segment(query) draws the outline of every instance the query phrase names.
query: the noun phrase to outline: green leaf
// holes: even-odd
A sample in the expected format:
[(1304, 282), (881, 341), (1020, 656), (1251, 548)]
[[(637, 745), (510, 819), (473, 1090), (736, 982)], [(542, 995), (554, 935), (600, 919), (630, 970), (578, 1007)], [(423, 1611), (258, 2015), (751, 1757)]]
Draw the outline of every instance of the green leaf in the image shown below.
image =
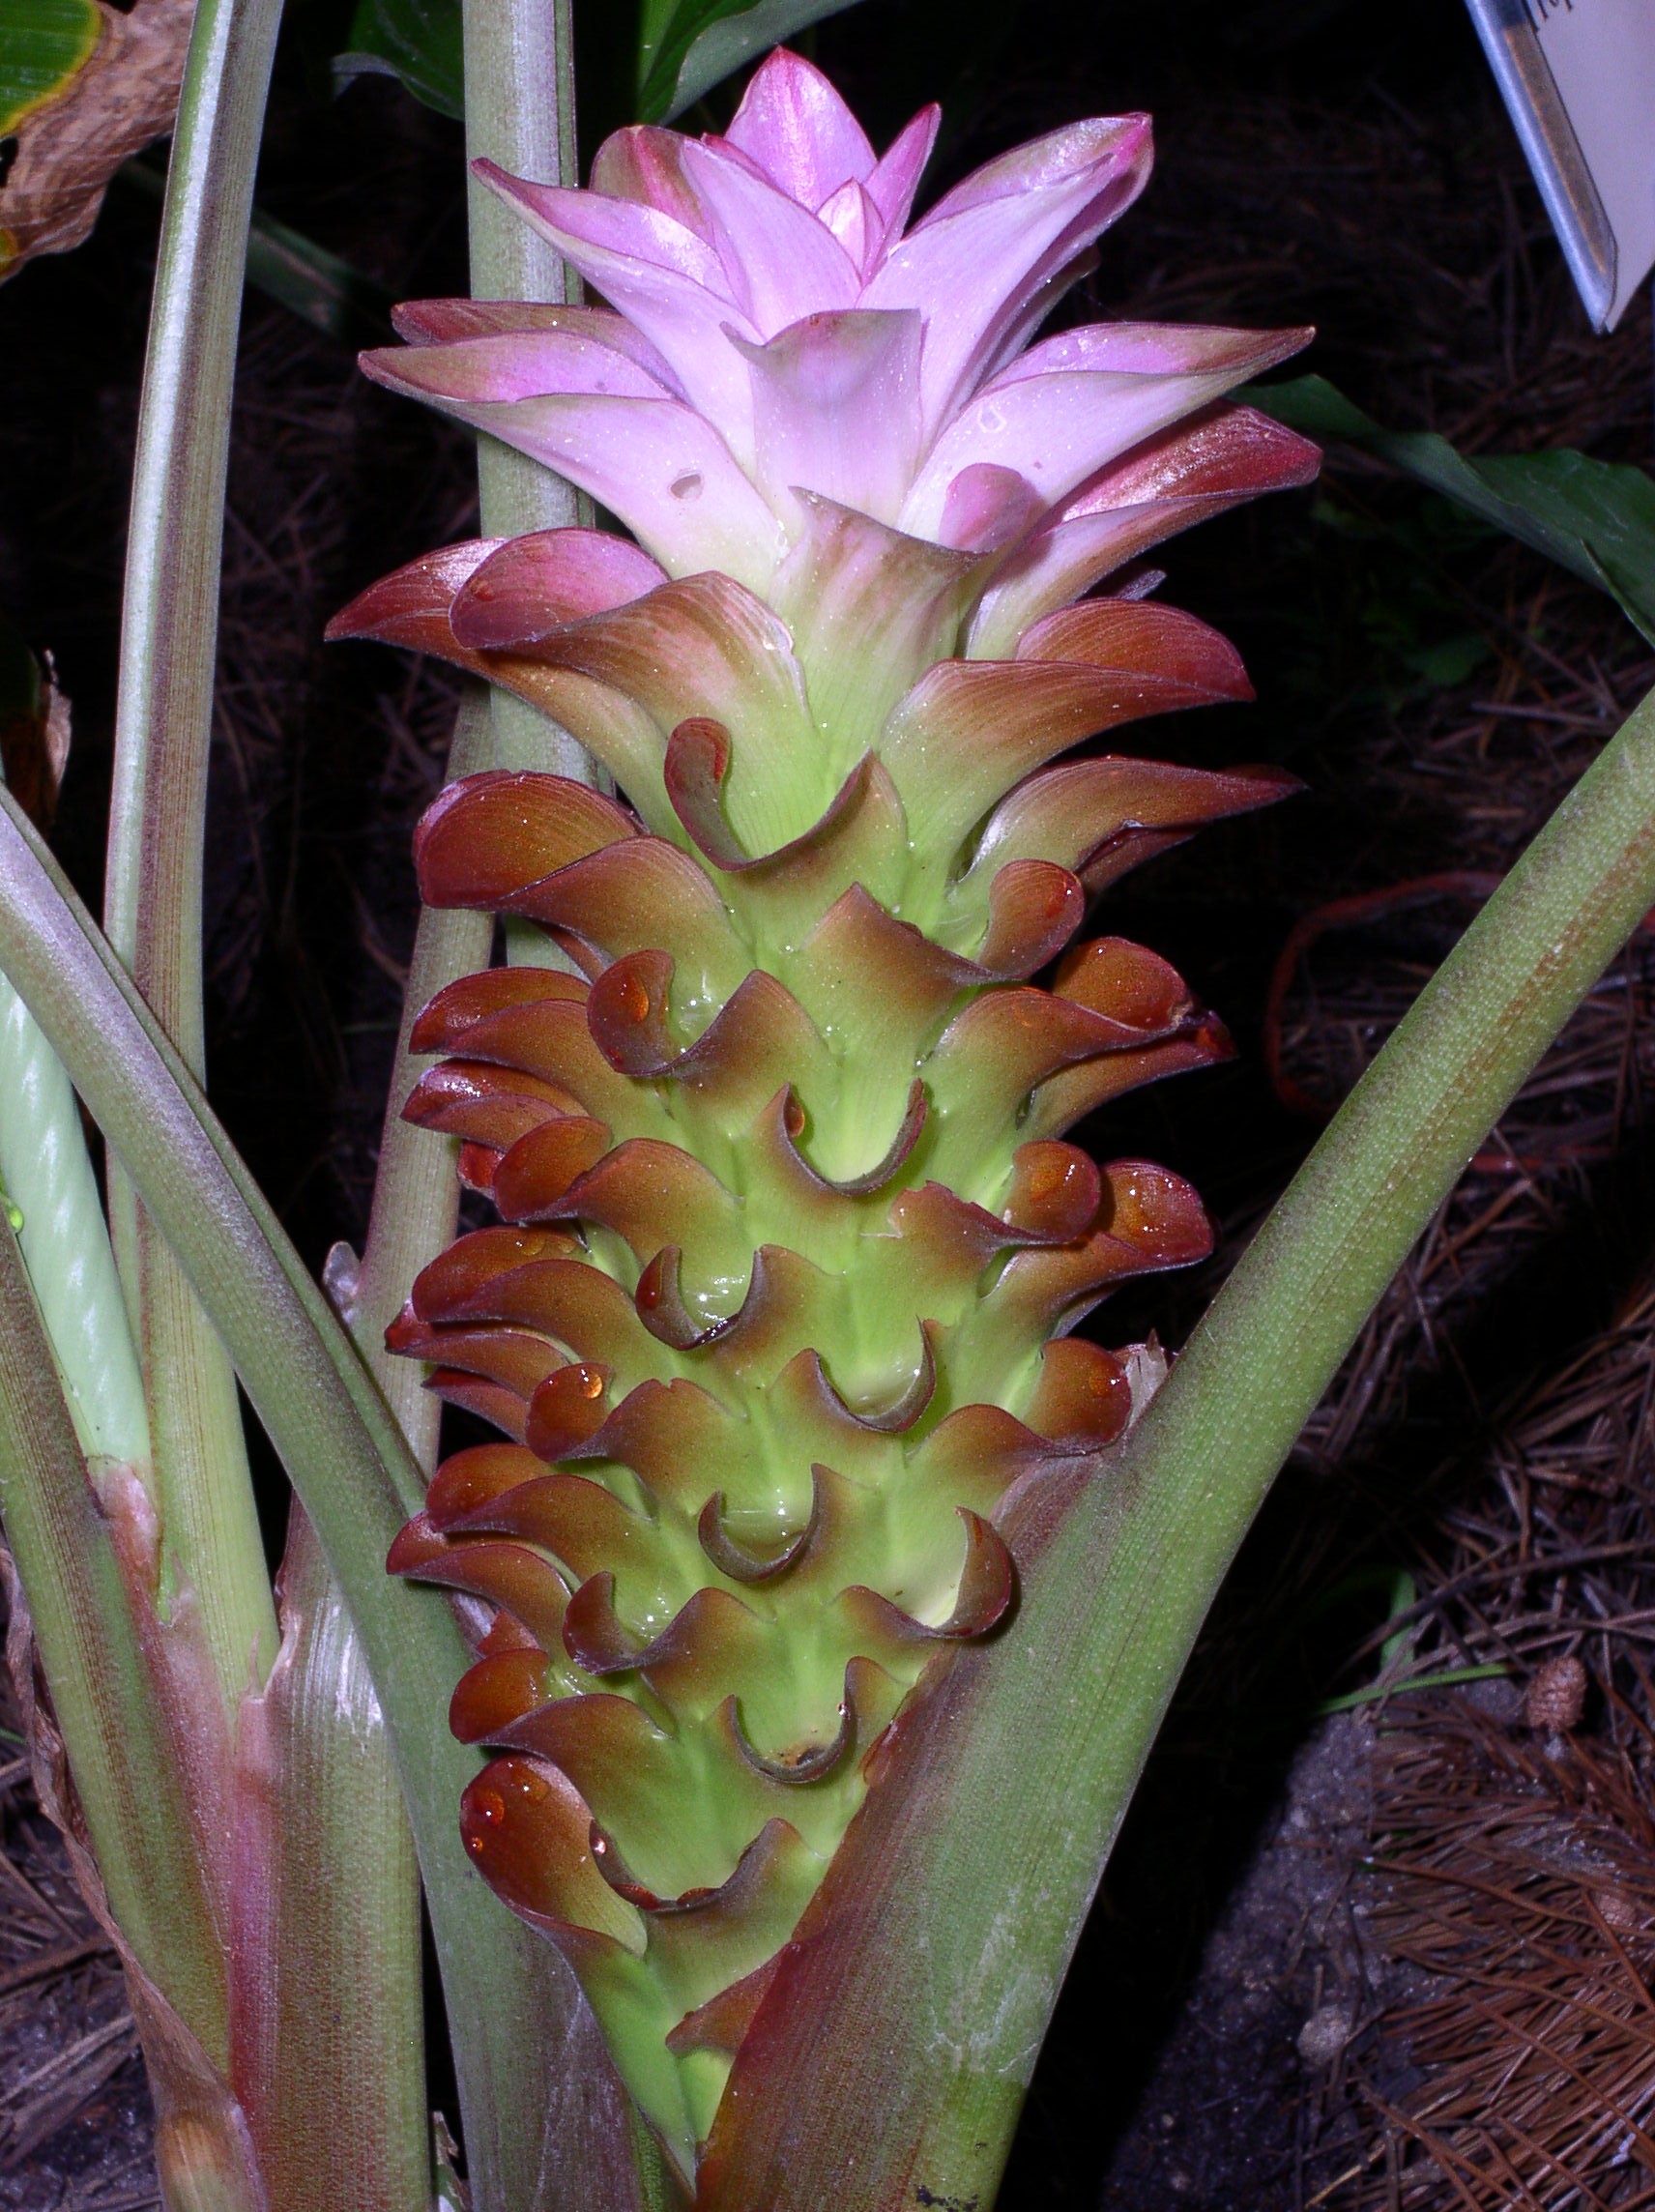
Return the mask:
[(809, 25), (854, 4), (854, 0), (646, 0), (639, 41), (636, 82), (639, 119), (649, 124), (670, 121), (749, 62)]
[(26, 116), (63, 92), (91, 56), (100, 37), (101, 21), (95, 0), (9, 0), (0, 15), (0, 134), (11, 134)]
[(459, 0), (358, 0), (347, 34), (347, 49), (334, 58), (334, 74), (341, 85), (363, 73), (392, 74), (424, 104), (458, 120), (464, 116), (463, 40)]
[[(631, 82), (635, 89), (637, 119), (651, 124), (671, 121), (753, 59), (813, 23), (855, 4), (855, 0), (644, 0)], [(346, 36), (347, 49), (334, 59), (334, 79), (342, 84), (364, 73), (393, 75), (423, 103), (457, 119), (465, 114), (461, 0), (358, 0)], [(614, 11), (613, 23), (624, 27), (624, 12)]]
[(1437, 433), (1387, 431), (1321, 376), (1311, 375), (1237, 394), (1291, 427), (1312, 437), (1334, 438), (1373, 453), (1542, 553), (1613, 597), (1644, 635), (1655, 642), (1655, 479), (1634, 466), (1602, 462), (1569, 449), (1526, 454), (1467, 458)]

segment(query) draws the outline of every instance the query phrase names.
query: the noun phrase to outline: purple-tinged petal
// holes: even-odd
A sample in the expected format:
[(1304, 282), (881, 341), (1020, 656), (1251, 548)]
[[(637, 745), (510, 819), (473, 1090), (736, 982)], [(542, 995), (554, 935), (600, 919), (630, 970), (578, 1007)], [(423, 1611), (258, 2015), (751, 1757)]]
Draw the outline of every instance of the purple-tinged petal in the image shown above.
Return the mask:
[(1269, 490), (1313, 481), (1321, 458), (1321, 449), (1256, 409), (1224, 402), (1173, 432), (1134, 450), (1083, 486), (1064, 507), (1060, 521), (1167, 498)]
[(998, 873), (1016, 860), (1038, 857), (1083, 874), (1100, 853), (1133, 841), (1145, 832), (1188, 831), (1212, 821), (1277, 802), (1301, 787), (1293, 777), (1271, 768), (1234, 770), (1219, 774), (1177, 764), (1110, 755), (1050, 767), (1013, 789), (986, 823), (970, 866), (953, 894), (973, 912), (982, 906)]
[(809, 828), (832, 797), (832, 786), (786, 629), (765, 602), (716, 572), (670, 583), (607, 614), (555, 632), (530, 650), (534, 658), (577, 671), (641, 705), (665, 738), (681, 721), (711, 716), (727, 728), (733, 742), (733, 762), (724, 796), (732, 828), (748, 853), (767, 853)]
[(502, 405), (440, 401), (446, 411), (546, 464), (617, 514), (671, 576), (721, 570), (762, 594), (788, 546), (780, 524), (704, 417), (676, 400), (548, 395)]
[(452, 632), (449, 612), (456, 596), (484, 561), (509, 541), (480, 539), (440, 549), (381, 579), (350, 603), (328, 625), (327, 638), (370, 637), (440, 657), (514, 692), (566, 728), (614, 774), (650, 826), (658, 829), (675, 821), (660, 783), (661, 732), (636, 705), (609, 687), (572, 671), (540, 664), (519, 652), (487, 653), (461, 645)]
[(409, 345), (425, 346), (455, 341), (563, 331), (590, 337), (627, 356), (667, 390), (679, 393), (677, 379), (663, 358), (624, 317), (607, 309), (534, 302), (488, 302), (454, 297), (398, 305), (391, 310), (393, 329)]
[(566, 235), (581, 246), (612, 257), (667, 271), (705, 290), (723, 294), (727, 306), (738, 305), (725, 290), (725, 273), (715, 252), (706, 239), (655, 207), (578, 189), (547, 186), (511, 176), (485, 158), (474, 163), (474, 173), (537, 226)]
[(828, 199), (819, 212), (819, 218), (840, 244), (857, 271), (865, 277), (882, 254), (887, 229), (878, 210), (864, 187), (853, 179)]
[(1048, 617), (1026, 637), (1014, 662), (942, 661), (930, 670), (891, 715), (879, 751), (905, 805), (915, 856), (945, 869), (972, 827), (1019, 781), (1083, 738), (1145, 715), (1252, 695), (1239, 657), (1226, 640), (1193, 616), (1156, 603), (1100, 599)]
[(737, 340), (752, 375), (755, 459), (758, 477), (773, 506), (783, 506), (794, 489), (809, 490), (887, 522), (894, 521), (914, 478), (919, 451), (919, 368), (922, 325), (916, 313), (848, 310), (815, 314), (793, 325), (760, 347)]
[(584, 191), (546, 187), (512, 178), (491, 162), (479, 161), (475, 172), (551, 243), (663, 355), (688, 398), (740, 443), (745, 434), (748, 384), (743, 365), (727, 341), (728, 328), (755, 339), (761, 335), (728, 294), (728, 281), (717, 256), (695, 235), (657, 212)]
[(768, 337), (811, 313), (855, 306), (860, 286), (859, 272), (839, 241), (818, 218), (745, 165), (701, 144), (686, 142), (683, 153), (684, 171), (711, 219), (729, 294), (739, 301), (761, 335)]
[(772, 52), (753, 76), (727, 134), (729, 142), (748, 157), (795, 202), (813, 213), (847, 180), (863, 181), (876, 171), (874, 151), (851, 110), (821, 70), (783, 47)]
[(995, 552), (1024, 537), (1049, 510), (1049, 503), (1025, 477), (1014, 470), (988, 461), (969, 464), (948, 484), (935, 536), (941, 544), (973, 552)]
[(863, 292), (866, 306), (915, 306), (925, 315), (924, 400), (929, 429), (945, 422), (980, 379), (985, 362), (997, 357), (1005, 333), (1021, 324), (1026, 307), (1047, 281), (1131, 203), (1146, 183), (1152, 155), (1147, 118), (1136, 116), (1077, 124), (1034, 142), (985, 167), (949, 194), (889, 253)]
[(776, 575), (769, 599), (793, 635), (795, 653), (806, 671), (811, 713), (828, 740), (834, 763), (850, 763), (874, 745), (893, 707), (934, 661), (953, 654), (978, 565), (972, 557), (899, 534), (867, 515), (812, 496), (803, 501), (804, 530)]
[(1221, 326), (1108, 322), (1082, 326), (1056, 334), (1035, 345), (1004, 368), (987, 389), (1001, 392), (1017, 383), (1057, 372), (1105, 370), (1143, 376), (1227, 373), (1234, 383), (1299, 351), (1315, 336), (1310, 327), (1264, 331)]
[(474, 571), (449, 610), (455, 640), (465, 647), (491, 650), (531, 644), (559, 627), (621, 606), (666, 582), (662, 568), (639, 547), (612, 533), (573, 527), (536, 533), (509, 540)]
[(366, 588), (330, 620), (324, 634), (329, 643), (366, 637), (419, 651), (442, 653), (449, 642), (447, 612), (453, 597), (479, 567), (510, 540), (479, 538), (431, 551)]
[(705, 214), (694, 190), (683, 175), (682, 151), (687, 141), (681, 133), (652, 126), (632, 125), (613, 133), (598, 149), (593, 160), (589, 189), (594, 192), (654, 209), (712, 247)]
[(1031, 481), (1047, 504), (1055, 506), (1109, 461), (1305, 343), (1305, 334), (1148, 326), (1101, 326), (1048, 341), (1024, 360), (1038, 364), (1031, 372), (1020, 363), (970, 400), (938, 439), (903, 510), (899, 526), (916, 535), (938, 535), (952, 481), (968, 466), (987, 462), (1014, 470)]
[(907, 224), (920, 179), (931, 156), (942, 120), (942, 108), (931, 102), (913, 117), (865, 180), (867, 192), (882, 217), (887, 238), (898, 238)]
[(582, 331), (555, 330), (464, 339), (422, 346), (374, 349), (359, 357), (364, 373), (393, 391), (441, 402), (508, 402), (549, 394), (604, 394), (620, 398), (663, 398), (672, 393), (627, 354)]
[(1319, 449), (1251, 408), (1222, 405), (1139, 447), (1085, 485), (1050, 525), (1018, 550), (985, 595), (970, 634), (968, 653), (972, 658), (998, 658), (1014, 652), (1019, 636), (1035, 620), (1078, 597), (1115, 568), (1169, 537), (1257, 494), (1311, 482), (1321, 462)]
[(1003, 329), (994, 352), (982, 361), (978, 373), (980, 382), (991, 382), (1021, 355), (1035, 333), (1073, 287), (1094, 273), (1101, 259), (1095, 247), (1089, 245), (1084, 250), (1062, 264), (1027, 299), (1016, 321)]

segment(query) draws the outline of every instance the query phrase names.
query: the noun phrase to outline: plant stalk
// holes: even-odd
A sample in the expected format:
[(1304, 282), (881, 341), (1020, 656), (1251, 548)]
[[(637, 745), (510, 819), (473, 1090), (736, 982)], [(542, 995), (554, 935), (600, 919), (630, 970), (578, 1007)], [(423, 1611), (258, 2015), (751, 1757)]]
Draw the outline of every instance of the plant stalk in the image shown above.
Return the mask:
[(142, 1383), (95, 1177), (72, 1087), (54, 1053), (11, 985), (0, 977), (0, 1188), (15, 1214), (15, 1232), (81, 1449), (89, 1459), (110, 1461), (147, 1475), (150, 1458), (149, 1423)]
[[(197, 1080), (205, 1067), (201, 949), (204, 846), (231, 400), (255, 166), (281, 0), (198, 0), (170, 159), (139, 422), (129, 538), (106, 886), (108, 936)], [(153, 1437), (156, 1503), (173, 1574), (196, 1592), (228, 1719), (276, 1656), (276, 1627), (231, 1365), (172, 1258), (119, 1176), (111, 1176), (110, 1208), (116, 1254), (144, 1370)]]
[[(568, 184), (578, 180), (570, 0), (463, 0), (467, 160), (490, 158), (510, 173), (548, 183)], [(467, 184), (472, 296), (487, 300), (562, 301), (579, 298), (579, 282), (559, 254), (473, 175)], [(538, 463), (483, 434), (478, 442), (482, 534), (503, 538), (571, 525), (581, 516), (582, 505), (574, 489)], [(507, 768), (536, 768), (591, 783), (595, 777), (589, 757), (572, 739), (529, 705), (495, 687), (490, 690), (497, 765)]]
[[(349, 1326), (416, 1460), (428, 1476), (436, 1465), (441, 1404), (425, 1386), (425, 1368), (418, 1361), (387, 1354), (384, 1332), (403, 1305), (416, 1275), (453, 1239), (458, 1216), (457, 1141), (410, 1126), (400, 1112), (420, 1071), (407, 1043), (416, 1016), (445, 984), (488, 966), (493, 918), (482, 913), (421, 908), (381, 1136), (368, 1232), (350, 1301)], [(449, 761), (449, 781), (495, 765), (489, 692), (478, 684), (467, 688), (458, 714)]]
[[(923, 2187), (932, 2201), (991, 2204), (1055, 1997), (1148, 1752), (1206, 1612), (1276, 1472), (1387, 1286), (1524, 1081), (1655, 899), (1655, 694), (1641, 704), (1491, 899), (1358, 1085), (1237, 1266), (1136, 1430), (1103, 1461), (1025, 1577), (1020, 1612), (1006, 1636), (950, 1661), (911, 1725), (897, 1725), (887, 1762), (775, 1983), (732, 2081), (720, 2186), (706, 2193), (707, 2212), (763, 2203), (769, 2212), (892, 2212)], [(871, 2120), (848, 2137), (838, 2118), (849, 2110)]]
[[(117, 1526), (94, 1489), (15, 1236), (0, 1216), (0, 1521), (27, 1599), (35, 1644), (107, 1899), (138, 1966), (160, 1990), (204, 2050), (222, 2065), (227, 2052), (227, 1998), (220, 1934), (195, 1851), (193, 1828), (155, 1692), (152, 1667), (117, 1546)], [(116, 1462), (103, 1462), (105, 1479), (119, 1474)]]

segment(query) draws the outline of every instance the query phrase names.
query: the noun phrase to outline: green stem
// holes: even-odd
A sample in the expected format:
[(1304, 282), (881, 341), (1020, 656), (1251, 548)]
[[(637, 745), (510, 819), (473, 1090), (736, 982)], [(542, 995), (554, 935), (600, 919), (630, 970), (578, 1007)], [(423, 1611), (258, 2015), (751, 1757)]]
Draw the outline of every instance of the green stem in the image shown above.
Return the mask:
[(73, 1090), (56, 1056), (11, 985), (0, 979), (0, 1191), (20, 1217), (14, 1226), (82, 1452), (147, 1473), (150, 1460), (149, 1424), (142, 1384), (101, 1202)]
[(272, 2212), (306, 2212), (323, 2199), (363, 2212), (429, 2212), (432, 2181), (425, 2079), (418, 1868), (394, 1767), (363, 1647), (306, 1515), (295, 1507), (280, 1579), (282, 1647), (264, 1694), (244, 1703), (239, 1743), (238, 1874), (234, 1909), (234, 2079), (258, 2149)]
[[(294, 1510), (280, 1584), (284, 1645), (267, 1695), (247, 1716), (271, 1746), (262, 1843), (269, 1859), (268, 1906), (241, 1963), (258, 2001), (247, 2058), (263, 2103), (253, 2116), (278, 2204), (302, 2205), (323, 2172), (362, 2212), (428, 2212), (431, 2188), (425, 2088), (418, 1862), (365, 1655), (306, 1515)], [(415, 1077), (406, 1040), (415, 1014), (444, 983), (487, 962), (490, 925), (483, 916), (421, 913), (383, 1130), (369, 1234), (346, 1316), (361, 1353), (423, 1471), (435, 1465), (440, 1404), (424, 1386), (421, 1365), (387, 1355), (383, 1336), (416, 1273), (452, 1238), (458, 1205), (453, 1145), (410, 1128), (399, 1110)], [(451, 775), (487, 766), (492, 755), (486, 695), (479, 691), (462, 705), (450, 766)]]
[[(254, 172), (281, 0), (198, 0), (169, 167), (137, 441), (128, 555), (106, 891), (108, 936), (196, 1079), (204, 1075), (201, 938), (202, 872), (231, 401)], [(117, 1175), (110, 1189), (116, 1253), (146, 1376), (162, 1541), (178, 1577), (195, 1590), (227, 1714), (274, 1658), (276, 1629), (231, 1365), (172, 1258)]]
[[(510, 173), (552, 184), (577, 181), (570, 0), (463, 0), (467, 160), (491, 159)], [(578, 282), (555, 249), (474, 176), (469, 181), (468, 211), (473, 296), (480, 299), (559, 301), (578, 296)], [(570, 525), (580, 517), (581, 504), (573, 489), (541, 465), (484, 435), (478, 442), (482, 533), (489, 537), (508, 537)], [(498, 765), (537, 769), (593, 782), (591, 760), (571, 738), (527, 704), (497, 688), (490, 693)]]
[[(448, 982), (488, 966), (493, 917), (479, 912), (421, 909), (381, 1139), (368, 1232), (352, 1300), (349, 1325), (417, 1461), (428, 1474), (435, 1467), (441, 1404), (424, 1385), (426, 1369), (418, 1361), (387, 1355), (384, 1333), (401, 1307), (417, 1273), (445, 1248), (456, 1232), (459, 1189), (456, 1168), (458, 1142), (417, 1129), (403, 1120), (401, 1110), (420, 1071), (407, 1043), (415, 1018)], [(494, 765), (489, 694), (479, 686), (468, 689), (458, 714), (449, 767), (450, 781)]]
[[(152, 1654), (146, 1648), (116, 1546), (116, 1524), (94, 1491), (15, 1236), (0, 1217), (0, 1519), (25, 1592), (44, 1675), (110, 1906), (136, 1961), (211, 2056), (222, 2066), (227, 2051), (227, 1999), (219, 1934), (194, 1850), (194, 1831), (155, 1690)], [(105, 1460), (105, 1479), (121, 1471)]]
[[(961, 1654), (895, 1746), (824, 1891), (826, 1931), (785, 1977), (785, 2012), (809, 2025), (785, 2038), (785, 2054), (734, 2081), (741, 2114), (729, 2147), (736, 2192), (711, 2204), (764, 2203), (768, 2212), (818, 2212), (829, 2186), (838, 2212), (887, 2212), (923, 2185), (934, 2201), (991, 2203), (1053, 2001), (1149, 1749), (1205, 1614), (1277, 1470), (1396, 1271), (1543, 1053), (1655, 900), (1655, 694), (1634, 713), (1490, 901), (1365, 1075), (1235, 1269), (1126, 1444), (1106, 1458), (1026, 1577), (1017, 1619), (996, 1647)], [(878, 1868), (879, 1906), (860, 1907), (855, 1883)], [(847, 2138), (843, 2112), (879, 2118)]]

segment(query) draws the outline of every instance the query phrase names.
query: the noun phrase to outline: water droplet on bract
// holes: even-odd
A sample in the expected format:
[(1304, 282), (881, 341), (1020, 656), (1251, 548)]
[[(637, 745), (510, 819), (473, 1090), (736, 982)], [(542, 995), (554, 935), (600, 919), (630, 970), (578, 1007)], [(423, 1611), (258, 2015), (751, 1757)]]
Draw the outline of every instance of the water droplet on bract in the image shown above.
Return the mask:
[(601, 1397), (604, 1387), (603, 1378), (600, 1372), (589, 1364), (580, 1363), (573, 1371), (577, 1386), (584, 1397), (590, 1401)]
[[(486, 1826), (497, 1827), (504, 1822), (506, 1816), (506, 1806), (503, 1798), (494, 1790), (483, 1790), (477, 1792), (475, 1802), (479, 1819)], [(473, 1838), (474, 1848), (481, 1848), (481, 1838)]]
[(541, 1801), (550, 1794), (550, 1786), (542, 1774), (533, 1767), (523, 1769), (517, 1779), (520, 1791), (523, 1797), (533, 1804)]
[(624, 979), (620, 995), (622, 1011), (628, 1020), (640, 1024), (647, 1019), (651, 1011), (651, 1002), (648, 990), (636, 976), (628, 976)]
[(795, 1099), (789, 1098), (784, 1109), (784, 1125), (789, 1136), (796, 1139), (802, 1133), (807, 1120), (802, 1106)]
[(690, 472), (675, 480), (670, 486), (672, 496), (682, 501), (692, 501), (700, 497), (703, 487), (703, 479), (699, 473)]

